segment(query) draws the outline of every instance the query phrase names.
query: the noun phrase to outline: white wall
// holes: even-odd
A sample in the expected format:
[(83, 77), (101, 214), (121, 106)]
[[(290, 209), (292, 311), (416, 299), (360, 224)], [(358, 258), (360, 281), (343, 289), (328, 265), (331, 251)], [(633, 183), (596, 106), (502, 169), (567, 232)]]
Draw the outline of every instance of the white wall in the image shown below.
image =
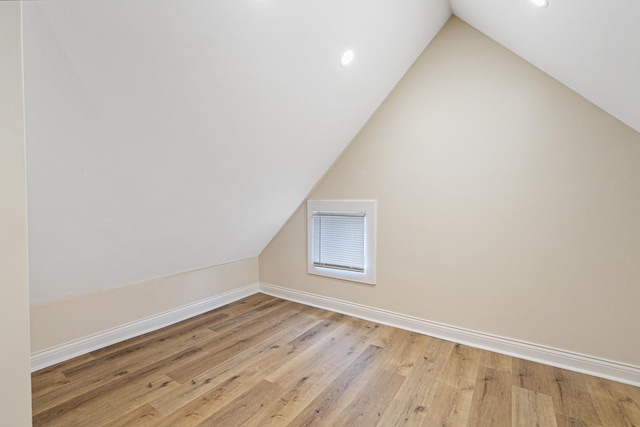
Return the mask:
[(397, 312), (437, 322), (640, 366), (640, 342), (638, 338), (640, 287), (640, 134), (458, 19), (452, 17), (308, 198), (313, 199), (378, 199), (377, 286), (368, 286), (306, 274), (306, 224), (304, 206), (298, 210), (260, 255), (260, 281)]
[[(28, 177), (31, 301), (35, 303), (122, 286), (257, 256), (424, 48), (450, 14), (447, 1), (407, 0), (399, 8), (395, 1), (265, 2), (242, 0), (122, 0), (100, 1), (24, 2), (26, 126)], [(339, 57), (347, 46), (357, 50), (352, 68), (340, 68)]]
[(29, 365), (29, 325), (27, 227), (24, 142), (22, 62), (21, 43), (21, 3), (2, 1), (0, 5), (0, 281), (0, 340), (2, 347), (0, 354), (0, 414), (2, 425), (19, 427), (31, 425), (31, 405)]

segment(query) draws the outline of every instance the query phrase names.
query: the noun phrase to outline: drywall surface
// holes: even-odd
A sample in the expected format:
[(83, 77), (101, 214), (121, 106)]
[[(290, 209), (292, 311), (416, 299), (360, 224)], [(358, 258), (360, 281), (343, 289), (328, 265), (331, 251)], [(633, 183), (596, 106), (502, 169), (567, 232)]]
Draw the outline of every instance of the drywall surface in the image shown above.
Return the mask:
[(377, 199), (377, 283), (375, 287), (306, 274), (306, 219), (304, 207), (300, 208), (260, 255), (260, 281), (371, 306), (460, 327), (640, 366), (640, 342), (637, 338), (637, 327), (640, 323), (640, 221), (640, 134), (458, 19), (452, 17), (308, 198), (312, 199)]
[[(307, 2), (166, 0), (121, 0), (99, 1), (62, 1), (24, 2), (25, 85), (31, 303), (35, 303), (122, 286), (257, 256), (423, 50), (450, 15), (447, 0), (406, 0), (400, 7), (396, 1)], [(340, 67), (340, 57), (347, 47), (355, 50), (355, 59), (349, 68)]]
[(605, 2), (598, 0), (550, 0), (547, 7), (538, 7), (531, 1), (493, 0), (449, 0), (455, 15), (544, 71), (636, 130), (640, 132), (640, 115), (638, 111), (638, 101), (640, 94), (640, 51), (638, 44), (640, 37), (640, 26), (637, 21), (640, 16), (640, 2), (633, 0), (620, 0)]
[(27, 231), (24, 130), (23, 115), (23, 92), (21, 38), (21, 11), (19, 2), (0, 2), (0, 282), (0, 340), (3, 344), (0, 354), (0, 412), (3, 426), (31, 426), (31, 397), (29, 355), (29, 317)]
[(155, 279), (136, 284), (34, 304), (31, 305), (31, 347), (33, 353), (58, 346), (137, 321), (218, 295), (248, 285), (258, 283), (258, 259), (254, 257), (236, 262), (159, 279)]

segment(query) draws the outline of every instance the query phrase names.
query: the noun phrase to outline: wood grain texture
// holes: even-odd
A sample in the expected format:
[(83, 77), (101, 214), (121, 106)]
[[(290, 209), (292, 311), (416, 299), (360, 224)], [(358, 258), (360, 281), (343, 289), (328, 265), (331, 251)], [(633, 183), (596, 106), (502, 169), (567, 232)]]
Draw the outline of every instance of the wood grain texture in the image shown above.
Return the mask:
[(35, 426), (348, 426), (550, 426), (593, 426), (597, 427), (640, 426), (640, 392), (639, 388), (457, 344), (260, 294), (255, 295), (161, 330), (118, 343), (34, 373), (32, 377), (33, 422)]

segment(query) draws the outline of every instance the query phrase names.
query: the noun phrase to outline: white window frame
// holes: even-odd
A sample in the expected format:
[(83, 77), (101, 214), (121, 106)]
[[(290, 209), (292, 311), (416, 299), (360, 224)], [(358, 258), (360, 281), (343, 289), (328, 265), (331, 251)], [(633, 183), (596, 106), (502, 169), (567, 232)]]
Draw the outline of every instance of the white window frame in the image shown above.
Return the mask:
[[(307, 200), (307, 207), (308, 272), (307, 273), (367, 284), (375, 285), (376, 279), (376, 200)], [(364, 272), (352, 271), (334, 268), (316, 266), (313, 261), (314, 217), (314, 212), (347, 212), (351, 213), (364, 212), (365, 216), (365, 234), (364, 239), (365, 261)]]

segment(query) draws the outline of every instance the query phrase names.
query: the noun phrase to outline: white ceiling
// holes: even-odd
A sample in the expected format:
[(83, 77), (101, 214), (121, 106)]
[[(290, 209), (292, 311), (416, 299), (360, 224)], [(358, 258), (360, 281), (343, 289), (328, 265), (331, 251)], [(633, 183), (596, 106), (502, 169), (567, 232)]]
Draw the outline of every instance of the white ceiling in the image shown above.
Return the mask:
[(550, 0), (547, 8), (538, 8), (528, 0), (449, 0), (453, 13), (468, 23), (580, 94), (629, 126), (640, 132), (640, 0)]
[[(469, 23), (635, 129), (640, 131), (640, 0), (551, 0), (548, 8), (538, 9), (527, 0), (333, 0), (318, 2), (294, 0), (67, 0), (23, 2), (23, 10), (31, 298), (35, 302), (165, 276), (258, 255), (330, 166), (453, 12)], [(355, 50), (355, 61), (346, 69), (339, 65), (340, 56), (347, 47)]]
[[(400, 8), (395, 0), (334, 0), (315, 2), (295, 0), (123, 0), (98, 1), (70, 0), (23, 2), (28, 201), (31, 299), (35, 302), (112, 287), (257, 256), (343, 150), (450, 16), (447, 0), (404, 0)], [(347, 69), (340, 66), (340, 57), (347, 47), (355, 51), (355, 60)]]

